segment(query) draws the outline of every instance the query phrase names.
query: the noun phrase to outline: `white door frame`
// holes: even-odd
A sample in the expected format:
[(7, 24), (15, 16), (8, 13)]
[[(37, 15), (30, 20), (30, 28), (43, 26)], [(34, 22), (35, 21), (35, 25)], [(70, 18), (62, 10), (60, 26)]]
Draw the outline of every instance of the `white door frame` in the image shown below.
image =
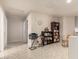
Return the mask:
[[(26, 19), (23, 24), (23, 38), (27, 44), (28, 41), (26, 40), (28, 40), (27, 36), (28, 38), (28, 21)], [(27, 26), (27, 30), (26, 28)]]
[(3, 10), (1, 6), (0, 7), (0, 52), (4, 51), (5, 45), (7, 45), (7, 20)]

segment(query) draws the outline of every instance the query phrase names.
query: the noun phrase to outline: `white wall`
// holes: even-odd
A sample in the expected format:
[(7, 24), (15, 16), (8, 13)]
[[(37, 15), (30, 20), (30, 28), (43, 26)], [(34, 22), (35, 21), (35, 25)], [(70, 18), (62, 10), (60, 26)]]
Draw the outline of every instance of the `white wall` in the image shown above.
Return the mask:
[(28, 21), (26, 17), (26, 20), (24, 22), (24, 36), (27, 43), (28, 43)]
[[(28, 19), (28, 34), (33, 33), (37, 33), (39, 36), (41, 33), (41, 31), (43, 31), (45, 27), (49, 27), (50, 30), (50, 21), (51, 17), (45, 14), (35, 13), (30, 13), (27, 19)], [(29, 46), (31, 46), (31, 42), (32, 41), (28, 40), (29, 44), (28, 42)], [(28, 39), (29, 39), (29, 38), (28, 37)]]
[(7, 20), (3, 10), (1, 6), (0, 7), (0, 51), (3, 51), (7, 44)]
[[(74, 19), (75, 21), (74, 16), (67, 16), (63, 17), (51, 16), (44, 14), (33, 12), (31, 13), (30, 13), (27, 19), (28, 19), (28, 34), (32, 33), (33, 32), (37, 33), (39, 36), (41, 33), (41, 31), (43, 31), (45, 27), (48, 27), (50, 30), (51, 24), (52, 21), (60, 22), (60, 39), (63, 39), (63, 35), (71, 34), (74, 33), (75, 27), (75, 23)], [(31, 39), (30, 41), (28, 37), (28, 40), (29, 44), (28, 42), (29, 46), (31, 45)]]
[(60, 22), (60, 39), (63, 39), (63, 35), (67, 35), (72, 34), (72, 36), (75, 32), (75, 16), (69, 16), (59, 17), (55, 16), (57, 17), (52, 17), (52, 18), (51, 22), (52, 21)]
[(73, 16), (65, 16), (67, 17), (63, 17), (63, 35), (65, 35), (74, 34), (75, 32), (75, 17)]
[(75, 19), (75, 33), (78, 34), (78, 16), (76, 16)]
[(29, 39), (29, 35), (32, 31), (32, 18), (31, 20), (32, 15), (30, 13), (27, 18), (28, 22), (28, 47), (31, 47), (31, 40)]
[(4, 40), (5, 38), (4, 42), (4, 46), (6, 49), (7, 45), (7, 19), (5, 15), (4, 18)]
[(8, 20), (8, 42), (26, 42), (26, 39), (22, 38), (25, 37), (23, 35), (24, 31), (23, 33), (24, 27), (24, 18), (20, 16), (14, 15), (9, 15), (7, 16)]
[(69, 59), (78, 59), (78, 36), (70, 36), (69, 45)]
[[(50, 21), (51, 17), (49, 15), (37, 13), (33, 13), (29, 14), (32, 15), (30, 17), (32, 18), (30, 19), (32, 23), (31, 25), (32, 29), (32, 32), (34, 32), (40, 35), (41, 34), (41, 30), (42, 32), (46, 26), (47, 27), (50, 29)], [(29, 21), (29, 20), (28, 19), (28, 21)]]

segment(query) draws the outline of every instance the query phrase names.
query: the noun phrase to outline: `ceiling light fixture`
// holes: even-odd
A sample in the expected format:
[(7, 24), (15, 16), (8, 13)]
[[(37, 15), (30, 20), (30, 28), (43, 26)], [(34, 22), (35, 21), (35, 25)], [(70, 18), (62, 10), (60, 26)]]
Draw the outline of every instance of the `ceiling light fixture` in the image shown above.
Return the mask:
[(67, 0), (67, 3), (71, 3), (73, 1), (71, 0)]

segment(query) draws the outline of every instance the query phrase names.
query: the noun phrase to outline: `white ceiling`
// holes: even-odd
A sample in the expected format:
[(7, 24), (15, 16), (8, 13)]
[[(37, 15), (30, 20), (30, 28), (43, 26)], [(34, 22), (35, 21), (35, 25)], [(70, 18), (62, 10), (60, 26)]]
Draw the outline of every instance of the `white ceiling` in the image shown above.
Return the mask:
[(28, 13), (32, 11), (40, 12), (41, 13), (45, 13), (51, 15), (56, 15), (65, 16), (63, 15), (70, 16), (76, 16), (78, 11), (77, 8), (78, 8), (77, 3), (78, 5), (77, 1), (78, 2), (77, 0), (72, 0), (72, 2), (68, 4), (67, 2), (66, 4), (66, 0), (1, 0), (3, 1), (0, 0), (2, 5), (3, 5), (3, 9), (4, 8), (6, 12), (16, 14), (22, 15), (26, 15)]

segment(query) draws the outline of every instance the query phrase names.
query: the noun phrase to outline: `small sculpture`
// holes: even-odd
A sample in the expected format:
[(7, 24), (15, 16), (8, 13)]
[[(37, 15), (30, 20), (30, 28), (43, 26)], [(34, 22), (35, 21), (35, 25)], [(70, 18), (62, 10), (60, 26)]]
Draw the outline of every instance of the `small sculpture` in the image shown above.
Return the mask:
[(49, 31), (48, 27), (47, 27), (43, 30), (47, 32), (48, 31)]

